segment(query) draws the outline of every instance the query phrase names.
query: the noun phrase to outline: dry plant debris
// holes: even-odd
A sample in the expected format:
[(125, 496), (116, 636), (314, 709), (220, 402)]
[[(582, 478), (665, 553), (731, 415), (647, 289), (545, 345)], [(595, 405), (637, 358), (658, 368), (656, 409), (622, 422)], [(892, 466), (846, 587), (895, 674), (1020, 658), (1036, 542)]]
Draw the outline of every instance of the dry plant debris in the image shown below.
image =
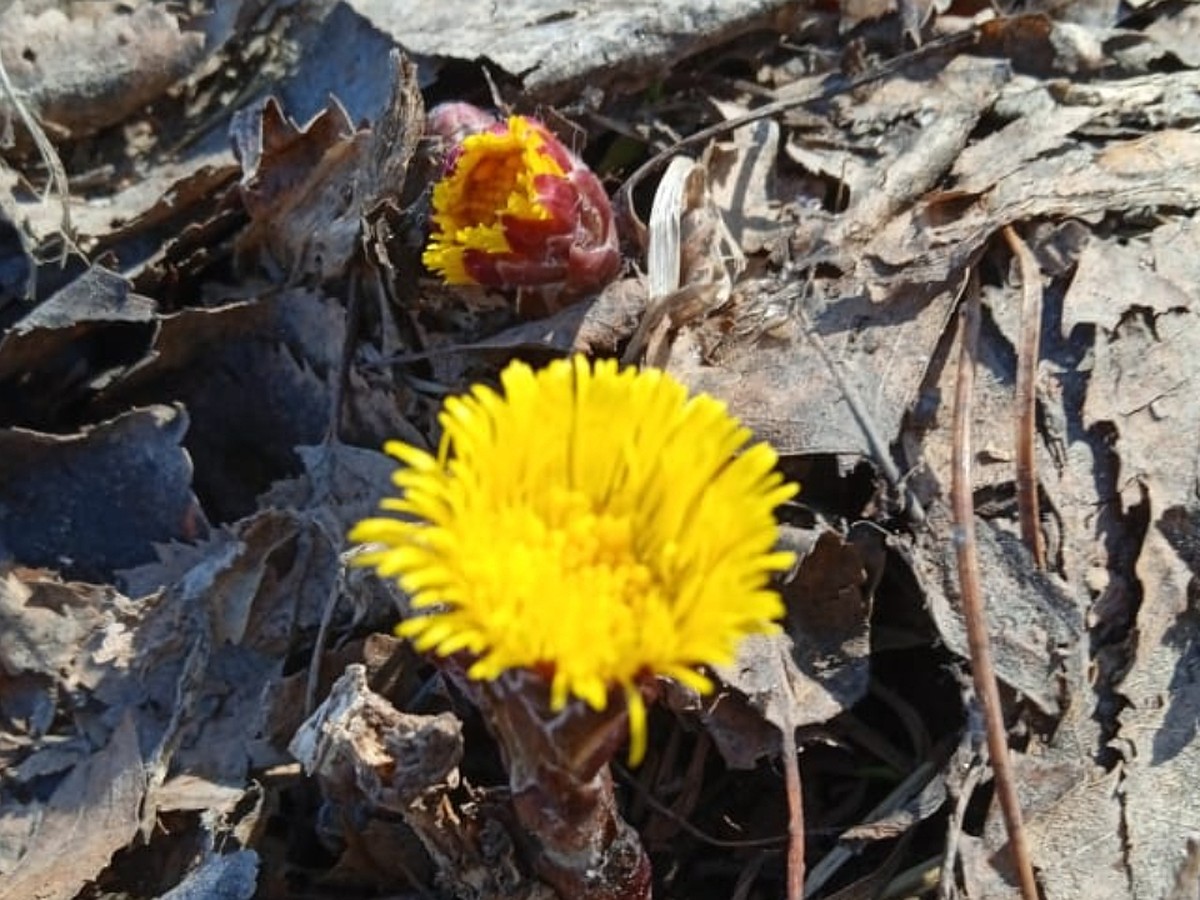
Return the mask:
[[(411, 897), (552, 899), (580, 892), (546, 857), (615, 847), (632, 879), (593, 878), (592, 897), (1009, 897), (1020, 893), (974, 689), (950, 477), (970, 466), (957, 508), (968, 513), (1011, 772), (1036, 885), (1046, 898), (1195, 898), (1200, 892), (1200, 609), (1200, 425), (1193, 368), (1200, 359), (1200, 22), (1194, 4), (1157, 0), (572, 3), (439, 4), (14, 0), (0, 8), (0, 900)], [(692, 394), (712, 394), (778, 454), (781, 474), (804, 489), (780, 507), (782, 632), (745, 640), (735, 661), (706, 670), (713, 692), (652, 678), (641, 765), (626, 767), (624, 706), (608, 706), (599, 738), (566, 707), (552, 730), (524, 672), (482, 683), (391, 635), (414, 598), (359, 566), (346, 535), (390, 490), (389, 439), (437, 453), (442, 404), (521, 360), (536, 370), (574, 353), (667, 372)], [(546, 303), (518, 303), (513, 281), (448, 285), (422, 265), (448, 160), (424, 112), (448, 101), (474, 103), (496, 121), (536, 121), (615, 198), (621, 266)], [(952, 453), (964, 302), (979, 312), (965, 461)], [(581, 800), (566, 824), (553, 811), (566, 797)], [(533, 760), (516, 781), (506, 765)]]

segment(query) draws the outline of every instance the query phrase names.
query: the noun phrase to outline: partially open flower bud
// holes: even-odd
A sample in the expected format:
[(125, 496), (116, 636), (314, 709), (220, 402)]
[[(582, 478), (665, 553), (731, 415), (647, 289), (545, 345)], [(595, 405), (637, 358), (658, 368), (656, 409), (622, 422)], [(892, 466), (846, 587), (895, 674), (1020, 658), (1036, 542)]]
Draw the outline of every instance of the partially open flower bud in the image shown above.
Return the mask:
[(611, 203), (596, 175), (538, 121), (515, 115), (500, 123), (472, 106), (459, 103), (436, 108), (429, 115), (429, 127), (448, 141), (446, 172), (433, 190), (433, 230), (422, 260), (428, 268), (441, 275), (446, 283), (520, 289), (524, 297), (536, 299), (547, 313), (600, 290), (618, 274), (621, 264)]

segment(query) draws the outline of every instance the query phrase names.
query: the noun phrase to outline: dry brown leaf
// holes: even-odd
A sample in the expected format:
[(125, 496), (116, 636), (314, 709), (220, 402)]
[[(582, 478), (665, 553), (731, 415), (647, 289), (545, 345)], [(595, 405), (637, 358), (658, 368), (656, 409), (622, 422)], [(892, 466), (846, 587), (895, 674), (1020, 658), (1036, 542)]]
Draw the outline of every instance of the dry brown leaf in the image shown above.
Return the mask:
[[(345, 534), (354, 523), (374, 513), (397, 465), (395, 458), (378, 451), (348, 446), (337, 441), (295, 448), (304, 465), (304, 472), (295, 478), (275, 483), (258, 501), (262, 509), (304, 509), (323, 523), (333, 535)], [(386, 439), (408, 437), (401, 429), (392, 428)], [(419, 445), (421, 440), (411, 441)]]
[(0, 884), (0, 900), (71, 900), (86, 883), (97, 879), (114, 853), (132, 840), (138, 831), (140, 809), (146, 786), (143, 762), (138, 743), (138, 729), (133, 715), (125, 715), (104, 748), (77, 765), (58, 786), (45, 807), (35, 832), (29, 837), (29, 850)]
[[(1200, 761), (1200, 704), (1195, 686), (1200, 624), (1191, 598), (1200, 558), (1196, 551), (1198, 473), (1195, 460), (1200, 418), (1195, 402), (1196, 360), (1200, 359), (1200, 325), (1196, 322), (1200, 300), (1195, 283), (1165, 275), (1173, 301), (1159, 312), (1148, 306), (1132, 310), (1119, 282), (1108, 299), (1129, 310), (1096, 344), (1095, 371), (1084, 412), (1089, 422), (1109, 422), (1117, 429), (1115, 449), (1121, 460), (1125, 509), (1142, 506), (1149, 521), (1135, 569), (1144, 595), (1135, 622), (1137, 636), (1129, 670), (1117, 688), (1129, 703), (1120, 717), (1119, 744), (1125, 753), (1125, 826), (1128, 836), (1128, 862), (1135, 896), (1168, 896), (1176, 869), (1188, 853), (1183, 836), (1200, 829), (1200, 801), (1188, 785)], [(1192, 228), (1191, 222), (1139, 247), (1140, 253), (1163, 257), (1167, 272), (1174, 253), (1195, 265), (1189, 246)], [(1111, 310), (1102, 309), (1105, 319), (1111, 323)]]
[(93, 267), (19, 318), (0, 338), (0, 420), (35, 428), (41, 425), (52, 427), (65, 411), (87, 403), (92, 396), (106, 384), (143, 358), (152, 338), (155, 301), (131, 291), (127, 280), (104, 268)]
[(389, 60), (392, 89), (391, 100), (375, 127), (356, 127), (334, 94), (323, 110), (301, 127), (287, 118), (278, 100), (271, 96), (261, 107), (244, 110), (236, 116), (230, 131), (242, 170), (241, 195), (251, 218), (251, 226), (238, 237), (236, 250), (244, 266), (255, 262), (276, 277), (283, 272), (292, 284), (309, 275), (324, 281), (343, 276), (360, 240), (363, 216), (379, 199), (398, 198), (423, 126), (424, 115), (414, 67), (396, 53)]
[[(780, 140), (780, 127), (774, 120), (762, 120), (751, 125), (735, 130), (730, 141), (713, 143), (705, 157), (712, 197), (726, 224), (733, 239), (744, 253), (753, 254), (764, 250), (782, 238), (786, 230), (779, 217), (779, 204), (774, 191), (774, 183)], [(736, 105), (713, 101), (728, 119), (744, 114), (749, 111)]]
[(301, 471), (294, 447), (315, 444), (325, 436), (331, 411), (330, 384), (336, 373), (344, 328), (344, 311), (339, 303), (315, 291), (297, 289), (279, 291), (261, 299), (181, 312), (160, 319), (150, 355), (103, 390), (94, 401), (92, 410), (101, 415), (168, 394), (186, 404), (192, 420), (185, 443), (195, 467), (193, 483), (208, 516), (215, 521), (232, 521), (257, 509), (255, 498), (275, 481)]
[[(869, 675), (869, 620), (874, 582), (882, 561), (875, 555), (882, 551), (863, 533), (859, 543), (846, 542), (830, 530), (812, 533), (794, 532), (792, 540), (802, 557), (798, 572), (784, 585), (788, 609), (785, 634), (749, 637), (741, 645), (734, 664), (716, 668), (722, 683), (738, 692), (704, 704), (701, 719), (726, 763), (733, 768), (751, 768), (761, 759), (779, 754), (779, 732), (826, 721), (849, 708), (865, 694)], [(677, 709), (690, 707), (678, 691), (670, 697)], [(765, 729), (754, 723), (759, 718), (774, 727)]]
[(288, 749), (309, 774), (317, 775), (325, 784), (329, 795), (342, 801), (363, 800), (375, 807), (403, 813), (426, 792), (457, 781), (457, 767), (464, 752), (460, 721), (449, 712), (426, 717), (402, 713), (368, 687), (365, 666), (353, 663), (335, 683), (327, 699), (297, 731)]
[(303, 127), (288, 120), (278, 102), (272, 97), (258, 110), (247, 111), (236, 119), (232, 130), (238, 157), (243, 169), (241, 193), (253, 224), (238, 238), (237, 251), (244, 267), (256, 262), (270, 273), (306, 273), (325, 280), (342, 274), (357, 243), (365, 193), (356, 175), (365, 162), (370, 144), (370, 131), (355, 128), (336, 99)]
[[(115, 570), (153, 559), (153, 542), (197, 537), (207, 526), (191, 489), (192, 465), (181, 445), (189, 422), (180, 408), (155, 406), (134, 410), (74, 435), (53, 435), (18, 429), (0, 429), (0, 544), (23, 563), (54, 568), (78, 577), (107, 581)], [(104, 510), (105, 527), (98, 528), (97, 510)]]
[(920, 83), (897, 79), (882, 83), (865, 104), (848, 104), (844, 114), (853, 127), (884, 132), (880, 149), (883, 159), (872, 167), (872, 182), (850, 197), (850, 207), (836, 221), (828, 241), (845, 252), (863, 242), (940, 181), (966, 146), (980, 118), (992, 106), (1009, 75), (1008, 67), (1000, 62), (961, 55), (950, 61), (936, 77)]
[[(0, 12), (0, 55), (13, 82), (47, 127), (62, 137), (80, 138), (122, 121), (165, 91), (174, 82), (187, 74), (200, 59), (204, 38), (198, 33), (181, 31), (177, 18), (164, 6), (149, 2), (127, 3), (105, 2), (47, 8), (45, 4), (16, 0)], [(13, 115), (6, 98), (0, 95), (0, 119)]]
[[(1077, 651), (1083, 628), (1082, 601), (1072, 595), (1071, 587), (1052, 576), (1035, 571), (1020, 538), (988, 520), (976, 521), (978, 549), (997, 676), (1051, 716), (1059, 713), (1072, 685), (1078, 684), (1080, 660)], [(948, 542), (937, 541), (915, 551), (916, 570), (928, 595), (931, 615), (945, 644), (965, 659), (969, 657), (959, 606), (954, 549)]]
[[(709, 358), (702, 336), (685, 329), (673, 343), (668, 369), (694, 390), (708, 392), (727, 402), (732, 413), (785, 455), (831, 453), (871, 459), (877, 449), (866, 428), (885, 437), (898, 433), (905, 411), (916, 401), (926, 369), (939, 344), (956, 299), (956, 291), (949, 290), (923, 305), (899, 299), (881, 309), (862, 299), (848, 295), (813, 304), (808, 327), (815, 336), (783, 332), (763, 336), (759, 330), (742, 337), (727, 335), (715, 359)], [(828, 355), (813, 352), (812, 341), (824, 341)]]
[(1133, 307), (1146, 309), (1154, 316), (1168, 314), (1173, 310), (1193, 307), (1196, 300), (1196, 285), (1200, 283), (1200, 220), (1194, 217), (1164, 223), (1144, 237), (1129, 239), (1091, 239), (1084, 247), (1064, 305), (1062, 327), (1065, 334), (1081, 323), (1097, 325), (1109, 333), (1114, 332)]
[(386, 0), (351, 0), (348, 5), (405, 49), (423, 59), (423, 66), (444, 60), (488, 60), (520, 80), (528, 94), (549, 102), (584, 87), (609, 87), (632, 90), (654, 78), (681, 59), (768, 24), (773, 16), (789, 6), (779, 0), (719, 0), (698, 8), (689, 0), (582, 6), (561, 0), (528, 0), (519, 4), (491, 6), (483, 15), (474, 0), (450, 0), (437, 4), (401, 8)]
[(1074, 142), (1069, 140), (1072, 134), (1099, 116), (1101, 110), (1088, 106), (1060, 106), (1043, 94), (1043, 102), (985, 138), (966, 147), (956, 159), (950, 173), (954, 181), (953, 195), (980, 193), (1034, 159), (1053, 154)]
[(606, 286), (595, 300), (573, 304), (549, 317), (523, 322), (473, 343), (439, 349), (436, 353), (481, 353), (489, 351), (501, 351), (506, 354), (523, 350), (545, 350), (563, 354), (580, 353), (591, 355), (615, 354), (622, 343), (635, 332), (647, 304), (647, 286), (644, 279), (635, 277), (616, 280)]
[(884, 300), (906, 285), (926, 295), (955, 280), (999, 227), (1016, 221), (1046, 217), (1090, 217), (1110, 211), (1126, 211), (1159, 205), (1185, 207), (1200, 206), (1200, 135), (1180, 130), (1165, 130), (1127, 141), (1113, 141), (1098, 151), (1079, 146), (1047, 159), (1036, 159), (997, 181), (996, 185), (947, 222), (949, 210), (939, 208), (953, 198), (949, 195), (936, 196), (896, 217), (871, 240), (858, 269), (872, 296)]
[(93, 635), (103, 632), (113, 621), (113, 611), (121, 605), (121, 599), (115, 589), (104, 586), (63, 582), (50, 573), (17, 569), (0, 578), (0, 620), (5, 624), (0, 636), (0, 667), (9, 677), (21, 674), (43, 676), (71, 691), (82, 686), (95, 687), (82, 659)]

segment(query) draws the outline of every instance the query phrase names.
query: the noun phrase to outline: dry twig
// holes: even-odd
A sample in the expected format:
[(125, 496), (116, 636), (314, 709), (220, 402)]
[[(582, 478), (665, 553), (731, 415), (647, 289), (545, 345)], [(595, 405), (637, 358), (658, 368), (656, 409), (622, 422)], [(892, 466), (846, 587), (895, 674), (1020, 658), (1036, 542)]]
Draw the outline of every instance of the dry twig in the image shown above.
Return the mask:
[(1036, 403), (1036, 376), (1039, 356), (1042, 297), (1039, 268), (1033, 254), (1010, 225), (1002, 229), (1005, 239), (1019, 263), (1022, 286), (1019, 344), (1017, 348), (1015, 443), (1016, 465), (1016, 494), (1022, 539), (1031, 552), (1038, 570), (1046, 569), (1045, 544), (1039, 521), (1038, 484), (1035, 451)]
[(942, 900), (949, 900), (957, 895), (954, 889), (956, 860), (958, 856), (960, 841), (970, 801), (984, 771), (983, 761), (977, 757), (972, 761), (956, 793), (951, 794), (954, 800), (954, 807), (947, 825), (947, 836), (941, 861), (937, 896)]
[(1007, 739), (989, 641), (975, 538), (973, 498), (972, 494), (971, 435), (972, 403), (980, 321), (979, 291), (976, 277), (972, 273), (961, 315), (961, 348), (954, 404), (951, 499), (954, 522), (954, 538), (961, 588), (962, 606), (974, 684), (982, 709), (990, 758), (1013, 859), (1024, 900), (1039, 900), (1010, 762)]

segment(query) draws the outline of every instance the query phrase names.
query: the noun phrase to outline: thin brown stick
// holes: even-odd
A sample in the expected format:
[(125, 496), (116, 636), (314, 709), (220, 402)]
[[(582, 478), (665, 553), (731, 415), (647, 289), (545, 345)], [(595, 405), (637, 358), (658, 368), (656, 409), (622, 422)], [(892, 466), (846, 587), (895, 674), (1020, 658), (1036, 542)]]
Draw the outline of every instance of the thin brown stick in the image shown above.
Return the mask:
[(976, 546), (972, 489), (972, 452), (971, 441), (972, 401), (980, 322), (980, 308), (977, 278), (973, 274), (961, 312), (961, 345), (953, 417), (953, 434), (951, 499), (954, 521), (954, 537), (961, 588), (963, 612), (974, 684), (982, 709), (991, 764), (995, 775), (995, 785), (1009, 838), (1009, 844), (1024, 900), (1039, 899), (1010, 762), (1006, 732), (991, 654)]
[(789, 810), (789, 840), (787, 856), (787, 900), (803, 900), (806, 868), (805, 849), (805, 825), (803, 805), (802, 786), (794, 728), (788, 727), (782, 729), (782, 752), (786, 791)]
[(1019, 521), (1022, 539), (1031, 552), (1037, 569), (1042, 571), (1046, 566), (1044, 535), (1040, 526), (1038, 496), (1038, 483), (1035, 453), (1036, 405), (1036, 376), (1039, 356), (1042, 309), (1042, 295), (1040, 271), (1033, 254), (1010, 225), (1003, 228), (1003, 235), (1019, 264), (1022, 286), (1019, 343), (1017, 349), (1015, 440), (1016, 470), (1016, 490)]

